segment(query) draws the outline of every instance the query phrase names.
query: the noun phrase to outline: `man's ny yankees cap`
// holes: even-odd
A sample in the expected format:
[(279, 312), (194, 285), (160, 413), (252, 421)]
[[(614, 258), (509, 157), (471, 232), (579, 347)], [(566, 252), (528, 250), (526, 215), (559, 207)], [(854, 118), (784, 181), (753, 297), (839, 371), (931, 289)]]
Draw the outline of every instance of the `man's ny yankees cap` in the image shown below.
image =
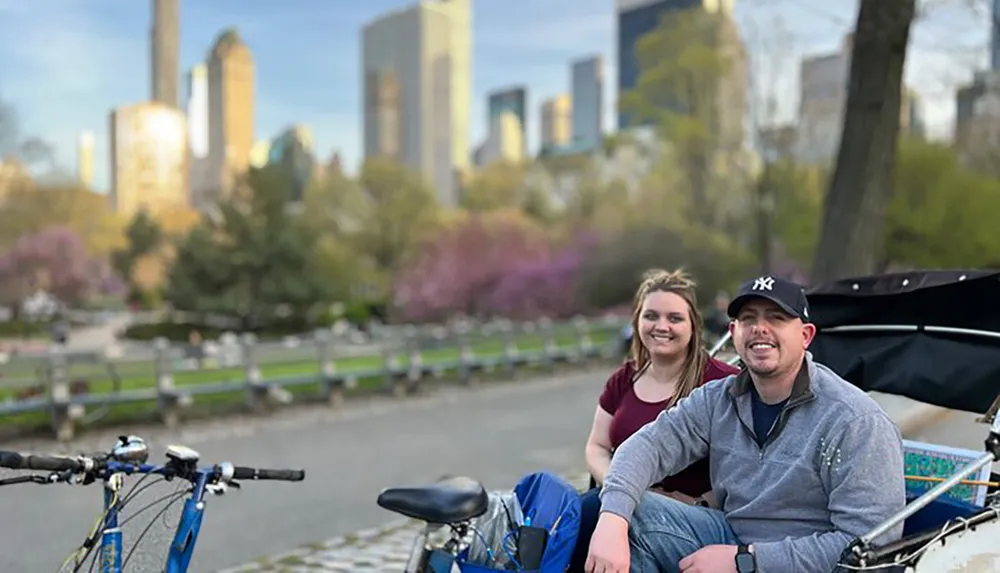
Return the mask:
[(772, 301), (790, 315), (800, 319), (805, 322), (809, 322), (809, 312), (808, 303), (803, 287), (797, 283), (775, 276), (765, 275), (746, 282), (741, 285), (737, 295), (730, 303), (728, 307), (728, 314), (731, 318), (735, 318), (743, 304), (754, 298), (763, 298)]

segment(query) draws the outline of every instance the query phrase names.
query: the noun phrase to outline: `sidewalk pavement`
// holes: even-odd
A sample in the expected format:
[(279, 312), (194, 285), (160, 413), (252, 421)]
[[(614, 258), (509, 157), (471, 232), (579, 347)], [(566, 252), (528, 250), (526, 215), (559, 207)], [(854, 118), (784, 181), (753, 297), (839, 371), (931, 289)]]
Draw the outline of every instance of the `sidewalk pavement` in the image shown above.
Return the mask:
[[(421, 524), (417, 520), (401, 519), (390, 522), (383, 526), (300, 547), (282, 554), (263, 558), (220, 573), (401, 573)], [(882, 406), (899, 427), (904, 437), (911, 435), (920, 428), (935, 423), (953, 411), (922, 403), (903, 397), (871, 392), (872, 397)], [(589, 476), (585, 471), (573, 476), (565, 476), (574, 486), (583, 489), (588, 485)]]

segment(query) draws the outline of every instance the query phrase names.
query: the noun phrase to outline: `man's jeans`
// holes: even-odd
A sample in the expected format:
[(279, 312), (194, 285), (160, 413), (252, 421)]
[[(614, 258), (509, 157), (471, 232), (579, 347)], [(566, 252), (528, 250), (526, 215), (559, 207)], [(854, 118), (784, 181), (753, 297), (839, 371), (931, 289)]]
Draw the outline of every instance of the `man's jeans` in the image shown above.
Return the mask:
[(679, 571), (678, 561), (704, 547), (717, 544), (736, 545), (740, 543), (725, 519), (724, 513), (718, 510), (688, 505), (657, 493), (646, 492), (634, 512), (629, 530), (631, 562), (630, 573), (674, 573)]

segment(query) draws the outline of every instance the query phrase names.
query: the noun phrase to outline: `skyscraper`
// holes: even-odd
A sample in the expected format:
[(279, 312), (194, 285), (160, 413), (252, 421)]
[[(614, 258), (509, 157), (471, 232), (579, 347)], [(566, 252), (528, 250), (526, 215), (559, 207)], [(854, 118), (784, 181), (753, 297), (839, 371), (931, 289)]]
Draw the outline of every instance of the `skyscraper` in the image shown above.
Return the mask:
[(523, 140), (526, 141), (527, 129), (527, 95), (525, 86), (516, 86), (506, 89), (493, 92), (488, 95), (487, 110), (487, 126), (493, 126), (501, 115), (507, 112), (512, 113), (519, 121)]
[(110, 115), (111, 181), (110, 201), (115, 211), (128, 220), (141, 208), (153, 213), (189, 205), (189, 186), (186, 117), (177, 107), (155, 102), (145, 102), (116, 108)]
[(208, 77), (207, 65), (200, 63), (193, 66), (188, 76), (188, 89), (186, 110), (188, 122), (189, 148), (191, 162), (190, 167), (192, 203), (199, 210), (205, 206), (206, 195), (210, 192), (210, 184), (208, 168), (209, 144), (209, 112)]
[(391, 157), (423, 173), (434, 189), (440, 202), (450, 205), (457, 203), (456, 173), (468, 166), (468, 115), (470, 83), (470, 15), (469, 0), (422, 0), (418, 4), (386, 14), (365, 26), (362, 33), (363, 136), (365, 157)]
[(453, 166), (459, 170), (467, 169), (469, 162), (469, 141), (472, 75), (472, 0), (421, 0), (429, 3), (430, 8), (442, 11), (450, 20), (450, 51), (451, 69), (450, 74), (451, 94), (450, 98), (452, 131), (451, 133)]
[(572, 111), (573, 103), (569, 94), (561, 94), (546, 100), (541, 104), (541, 149), (543, 153), (570, 145), (572, 135)]
[(251, 150), (254, 144), (255, 124), (255, 67), (251, 53), (235, 29), (229, 29), (219, 35), (209, 55), (208, 62), (208, 160), (209, 202), (220, 194), (227, 194), (234, 184), (249, 169)]
[(475, 161), (478, 166), (485, 166), (496, 161), (505, 161), (513, 163), (517, 163), (523, 160), (525, 155), (525, 143), (523, 127), (515, 111), (507, 109), (492, 118), (489, 129), (488, 136), (483, 144), (477, 151)]
[(601, 146), (603, 129), (603, 59), (599, 56), (593, 56), (571, 63), (572, 110), (572, 136), (574, 147), (584, 151), (591, 151)]
[(179, 0), (153, 0), (153, 23), (150, 34), (151, 50), (151, 100), (177, 107), (179, 99), (179, 69), (178, 65), (179, 55)]
[(86, 188), (90, 188), (93, 184), (94, 167), (93, 163), (94, 159), (94, 135), (90, 132), (85, 132), (80, 135), (77, 145), (77, 175), (79, 183)]

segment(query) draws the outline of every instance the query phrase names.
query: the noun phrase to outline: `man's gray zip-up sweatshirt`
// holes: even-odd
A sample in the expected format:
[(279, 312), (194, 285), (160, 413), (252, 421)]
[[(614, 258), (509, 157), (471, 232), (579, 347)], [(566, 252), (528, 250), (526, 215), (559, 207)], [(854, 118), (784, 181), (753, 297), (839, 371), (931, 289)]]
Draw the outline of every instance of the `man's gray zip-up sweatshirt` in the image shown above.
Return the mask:
[[(874, 400), (826, 367), (813, 361), (808, 352), (791, 394), (762, 449), (754, 438), (749, 374), (744, 372), (705, 384), (631, 436), (615, 451), (601, 494), (602, 510), (629, 520), (643, 493), (657, 480), (709, 455), (713, 491), (735, 534), (744, 543), (754, 545), (759, 573), (830, 573), (836, 565), (845, 546), (905, 506), (903, 447), (898, 428)], [(902, 523), (875, 541), (880, 544), (902, 537)]]

